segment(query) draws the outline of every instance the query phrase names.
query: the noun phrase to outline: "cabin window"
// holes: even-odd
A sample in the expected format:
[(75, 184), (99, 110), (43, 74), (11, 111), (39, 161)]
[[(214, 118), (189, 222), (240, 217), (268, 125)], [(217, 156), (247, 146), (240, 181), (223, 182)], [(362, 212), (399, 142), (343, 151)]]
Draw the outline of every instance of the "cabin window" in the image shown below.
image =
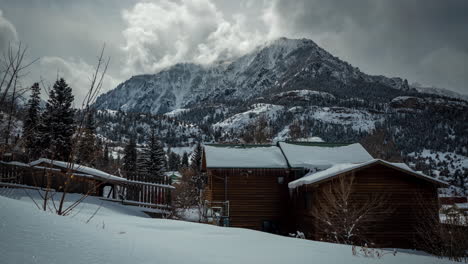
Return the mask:
[(308, 192), (306, 192), (304, 196), (304, 209), (309, 210), (312, 208), (312, 193)]
[(277, 178), (278, 184), (283, 184), (284, 182), (284, 177), (279, 177)]

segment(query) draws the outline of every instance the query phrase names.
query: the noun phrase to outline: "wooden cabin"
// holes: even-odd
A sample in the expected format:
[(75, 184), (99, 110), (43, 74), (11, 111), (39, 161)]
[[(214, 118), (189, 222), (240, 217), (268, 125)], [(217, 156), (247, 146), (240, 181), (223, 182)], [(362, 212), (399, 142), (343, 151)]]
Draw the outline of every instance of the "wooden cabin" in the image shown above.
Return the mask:
[[(288, 189), (287, 185), (290, 175), (287, 162), (279, 148), (271, 145), (205, 145), (203, 159), (203, 168), (206, 172), (208, 178), (205, 196), (206, 200), (215, 207), (223, 206), (223, 216), (229, 216), (229, 226), (247, 228), (266, 231), (277, 232), (286, 225), (287, 217)], [(230, 204), (222, 204), (226, 202)]]
[(375, 196), (382, 196), (381, 203), (387, 203), (371, 214), (385, 217), (372, 217), (360, 233), (378, 246), (412, 248), (416, 232), (415, 227), (420, 217), (437, 217), (438, 210), (437, 187), (446, 187), (446, 183), (414, 171), (404, 164), (376, 160), (359, 144), (301, 143), (290, 143), (280, 142), (275, 145), (224, 145), (214, 144), (204, 145), (203, 166), (208, 178), (205, 195), (208, 203), (229, 203), (228, 213), (223, 214), (230, 219), (229, 225), (233, 227), (242, 227), (284, 234), (291, 232), (301, 231), (310, 239), (320, 240), (326, 235), (314, 215), (314, 205), (318, 206), (324, 199), (322, 191), (337, 184), (337, 179), (353, 178), (350, 201), (356, 207)]

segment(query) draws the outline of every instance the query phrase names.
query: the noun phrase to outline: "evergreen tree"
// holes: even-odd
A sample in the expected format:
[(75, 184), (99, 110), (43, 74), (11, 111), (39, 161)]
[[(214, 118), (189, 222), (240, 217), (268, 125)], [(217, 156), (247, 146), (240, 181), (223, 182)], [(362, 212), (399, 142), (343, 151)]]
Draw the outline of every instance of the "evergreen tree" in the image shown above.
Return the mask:
[(181, 166), (181, 160), (180, 155), (171, 151), (168, 156), (168, 170), (173, 171), (178, 171)]
[(124, 155), (122, 159), (122, 168), (128, 180), (129, 179), (134, 180), (136, 176), (137, 162), (137, 152), (135, 139), (132, 137), (129, 142), (125, 147), (124, 151)]
[(28, 110), (26, 118), (24, 122), (23, 132), (23, 136), (25, 144), (26, 152), (29, 159), (34, 159), (39, 158), (41, 153), (41, 149), (38, 144), (41, 137), (39, 132), (40, 116), (40, 88), (38, 83), (34, 83), (31, 88), (31, 94), (27, 104)]
[(198, 142), (196, 146), (194, 149), (193, 153), (191, 157), (191, 166), (194, 171), (199, 172), (201, 171), (202, 163), (202, 154), (203, 150), (201, 144), (199, 143)]
[(189, 161), (187, 152), (184, 152), (182, 158), (181, 163), (181, 167), (184, 168), (188, 168), (189, 166)]
[(109, 165), (110, 165), (110, 161), (108, 145), (106, 144), (104, 148), (104, 150), (102, 160), (102, 166), (104, 169), (108, 169)]
[(153, 129), (149, 138), (148, 143), (142, 150), (138, 158), (137, 164), (138, 176), (141, 180), (159, 180), (163, 177), (166, 170), (166, 155), (164, 151), (163, 147), (156, 137), (154, 129)]
[(81, 136), (78, 149), (77, 158), (77, 163), (89, 166), (95, 167), (97, 162), (99, 149), (98, 150), (95, 134), (95, 128), (94, 113), (91, 111), (87, 111), (85, 120), (85, 124), (82, 132), (80, 136)]
[(46, 109), (43, 115), (43, 123), (40, 129), (42, 134), (42, 142), (41, 147), (48, 149), (48, 156), (53, 159), (68, 160), (72, 149), (72, 137), (75, 128), (74, 123), (74, 109), (72, 109), (72, 105), (74, 98), (72, 94), (72, 90), (62, 77), (61, 79), (56, 81), (49, 95), (49, 99), (46, 105)]

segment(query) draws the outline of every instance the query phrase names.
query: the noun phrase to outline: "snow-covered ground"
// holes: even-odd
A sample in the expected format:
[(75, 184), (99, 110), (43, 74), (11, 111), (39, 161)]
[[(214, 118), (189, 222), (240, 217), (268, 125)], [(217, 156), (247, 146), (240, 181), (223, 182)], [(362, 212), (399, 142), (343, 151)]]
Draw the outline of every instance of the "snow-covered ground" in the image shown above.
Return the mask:
[[(450, 263), (450, 262), (419, 253), (413, 254), (398, 252), (395, 256), (388, 254), (379, 259), (352, 255), (351, 246), (340, 245), (279, 236), (261, 232), (237, 228), (226, 228), (174, 220), (148, 218), (138, 208), (102, 201), (94, 197), (88, 197), (70, 216), (60, 216), (39, 210), (23, 190), (11, 189), (0, 189), (0, 258), (2, 263), (80, 263), (95, 264), (110, 263), (114, 264), (125, 263), (188, 263), (192, 264), (201, 263), (346, 263), (354, 264), (377, 263)], [(86, 222), (102, 203), (102, 206), (95, 216), (87, 223)], [(79, 197), (70, 193), (68, 203)], [(30, 191), (31, 195), (37, 197), (36, 192)]]

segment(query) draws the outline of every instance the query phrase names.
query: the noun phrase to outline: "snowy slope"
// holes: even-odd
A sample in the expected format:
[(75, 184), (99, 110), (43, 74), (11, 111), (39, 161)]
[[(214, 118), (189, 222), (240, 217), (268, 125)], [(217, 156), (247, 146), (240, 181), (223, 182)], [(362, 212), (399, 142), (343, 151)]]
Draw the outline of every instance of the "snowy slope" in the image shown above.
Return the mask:
[(121, 264), (136, 263), (140, 264), (151, 263), (201, 263), (205, 264), (214, 263), (310, 263), (314, 261), (321, 263), (344, 263), (355, 264), (378, 263), (422, 263), (451, 263), (429, 256), (408, 254), (398, 252), (395, 256), (389, 254), (380, 259), (352, 256), (351, 247), (347, 246), (285, 237), (250, 230), (235, 228), (226, 228), (180, 221), (147, 218), (140, 213), (106, 201), (93, 219), (89, 223), (85, 223), (100, 203), (96, 198), (87, 198), (75, 215), (62, 217), (38, 210), (22, 190), (0, 189), (0, 254), (2, 263), (28, 263), (51, 264), (75, 263), (100, 264), (104, 263)]
[(323, 122), (337, 124), (346, 125), (351, 126), (353, 130), (360, 131), (372, 131), (375, 127), (375, 122), (381, 119), (379, 116), (372, 114), (367, 111), (340, 107), (318, 107), (312, 109), (312, 117)]
[[(416, 157), (424, 160), (425, 164), (436, 163), (447, 163), (450, 165), (447, 168), (449, 172), (454, 173), (458, 170), (464, 169), (468, 169), (468, 157), (450, 152), (442, 152), (425, 149), (418, 153), (414, 152), (409, 154), (409, 156)], [(439, 176), (440, 171), (435, 172), (436, 176)], [(445, 174), (440, 176), (446, 176)]]
[(213, 125), (213, 128), (217, 129), (221, 128), (224, 130), (232, 130), (230, 129), (240, 130), (244, 128), (248, 125), (254, 123), (260, 116), (264, 116), (269, 120), (274, 120), (278, 115), (284, 108), (283, 106), (268, 104), (256, 104), (251, 106), (252, 109), (232, 116), (224, 120)]

